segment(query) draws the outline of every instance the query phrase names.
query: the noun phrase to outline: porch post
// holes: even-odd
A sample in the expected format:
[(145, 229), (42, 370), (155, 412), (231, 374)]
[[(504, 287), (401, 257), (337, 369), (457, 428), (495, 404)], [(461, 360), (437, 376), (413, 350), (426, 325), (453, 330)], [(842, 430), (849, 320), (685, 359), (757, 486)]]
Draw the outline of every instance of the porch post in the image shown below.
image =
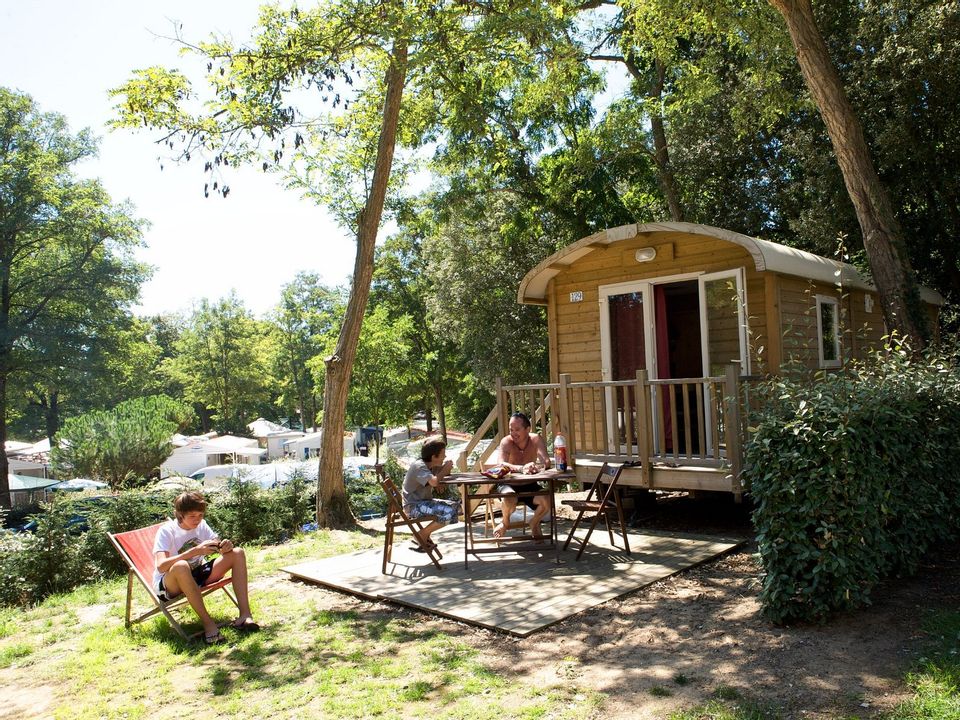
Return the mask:
[(636, 379), (637, 426), (638, 458), (641, 462), (641, 471), (642, 485), (647, 488), (652, 488), (652, 470), (651, 465), (652, 461), (650, 449), (650, 398), (648, 398), (648, 371), (642, 368), (637, 370)]
[(732, 360), (726, 369), (725, 396), (726, 405), (725, 410), (724, 426), (728, 460), (731, 466), (732, 480), (731, 488), (737, 503), (742, 499), (742, 488), (740, 476), (742, 468), (742, 450), (740, 432), (740, 378), (741, 366), (739, 360)]
[(571, 380), (570, 374), (566, 373), (559, 375), (559, 424), (560, 432), (564, 433), (565, 437), (568, 456), (568, 467), (575, 467), (576, 445), (575, 433), (573, 420), (570, 414), (569, 391), (568, 386)]
[(497, 376), (495, 380), (496, 403), (497, 411), (498, 431), (501, 437), (506, 437), (509, 431), (508, 404), (501, 377)]

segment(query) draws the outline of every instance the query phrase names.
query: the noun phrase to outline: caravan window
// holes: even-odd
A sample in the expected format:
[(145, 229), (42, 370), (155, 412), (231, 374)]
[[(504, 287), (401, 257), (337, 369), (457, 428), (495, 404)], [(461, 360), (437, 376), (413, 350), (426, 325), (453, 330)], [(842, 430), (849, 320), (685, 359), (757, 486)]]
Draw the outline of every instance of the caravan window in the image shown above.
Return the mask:
[(827, 296), (817, 295), (816, 300), (819, 358), (820, 368), (827, 368), (838, 367), (841, 365), (839, 315), (839, 305), (836, 298)]

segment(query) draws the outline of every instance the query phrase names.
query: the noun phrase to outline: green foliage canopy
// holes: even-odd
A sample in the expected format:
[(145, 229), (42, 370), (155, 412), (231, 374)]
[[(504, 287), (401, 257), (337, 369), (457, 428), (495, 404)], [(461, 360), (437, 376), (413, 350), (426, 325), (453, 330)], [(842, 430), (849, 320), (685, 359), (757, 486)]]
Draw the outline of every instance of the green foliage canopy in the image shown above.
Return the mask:
[[(126, 205), (114, 205), (98, 181), (78, 179), (73, 173), (73, 165), (96, 154), (96, 143), (88, 131), (71, 134), (62, 115), (41, 112), (30, 96), (0, 87), (0, 444), (6, 441), (8, 383), (12, 374), (28, 369), (35, 375), (58, 376), (63, 368), (79, 369), (95, 347), (99, 337), (117, 323), (124, 326), (129, 305), (135, 300), (148, 271), (133, 260), (132, 251), (140, 244), (142, 224)], [(9, 504), (6, 454), (0, 456), (0, 504)]]
[(95, 411), (66, 420), (51, 449), (51, 462), (56, 473), (62, 477), (87, 477), (108, 482), (112, 488), (117, 489), (153, 475), (172, 451), (171, 439), (173, 434), (193, 422), (194, 414), (189, 405), (161, 394), (124, 401), (108, 411)]
[(203, 299), (189, 318), (176, 343), (176, 354), (163, 363), (162, 371), (183, 387), (185, 399), (213, 412), (213, 418), (223, 430), (230, 432), (245, 432), (247, 423), (255, 419), (269, 402), (271, 385), (267, 356), (269, 336), (262, 322), (256, 320), (234, 292), (214, 304)]

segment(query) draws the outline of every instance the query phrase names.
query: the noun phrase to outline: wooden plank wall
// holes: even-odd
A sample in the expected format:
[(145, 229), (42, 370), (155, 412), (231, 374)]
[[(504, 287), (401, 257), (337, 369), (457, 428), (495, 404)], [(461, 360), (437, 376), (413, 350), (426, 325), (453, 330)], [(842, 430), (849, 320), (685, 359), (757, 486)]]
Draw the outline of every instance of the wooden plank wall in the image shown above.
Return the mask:
[[(869, 352), (882, 344), (885, 328), (877, 294), (860, 290), (840, 289), (835, 286), (792, 277), (780, 277), (778, 285), (782, 330), (782, 340), (783, 370), (792, 366), (813, 370), (819, 369), (818, 340), (816, 310), (816, 294), (837, 298), (840, 304), (841, 340), (841, 351), (845, 360), (865, 358)], [(868, 293), (872, 298), (872, 310), (868, 312), (865, 306), (865, 297)]]
[[(763, 357), (758, 355), (759, 348), (767, 346), (767, 307), (763, 274), (756, 271), (753, 259), (743, 247), (716, 238), (680, 233), (648, 233), (633, 239), (598, 248), (560, 273), (552, 280), (548, 293), (550, 309), (548, 316), (551, 341), (551, 382), (557, 382), (561, 373), (569, 373), (574, 381), (596, 381), (601, 379), (601, 362), (599, 300), (599, 286), (695, 272), (715, 272), (742, 267), (746, 268), (746, 287), (751, 365), (763, 364)], [(636, 248), (657, 247), (657, 259), (648, 263), (637, 263), (633, 258)], [(583, 292), (582, 302), (570, 302), (570, 293), (576, 291)]]

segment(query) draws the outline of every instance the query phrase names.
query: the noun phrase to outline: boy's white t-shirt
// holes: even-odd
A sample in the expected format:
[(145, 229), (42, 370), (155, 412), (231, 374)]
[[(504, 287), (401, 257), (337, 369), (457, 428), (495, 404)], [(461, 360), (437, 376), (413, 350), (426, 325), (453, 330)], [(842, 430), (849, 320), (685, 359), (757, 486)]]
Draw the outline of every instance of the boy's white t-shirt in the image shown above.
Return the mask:
[[(153, 550), (154, 554), (161, 551), (167, 552), (169, 556), (178, 555), (202, 543), (217, 537), (217, 535), (203, 519), (195, 529), (188, 530), (181, 527), (176, 519), (171, 519), (162, 525), (157, 531)], [(205, 557), (196, 557), (188, 559), (191, 569), (205, 561)], [(154, 588), (158, 584), (163, 574), (158, 571), (155, 566), (153, 580)]]

